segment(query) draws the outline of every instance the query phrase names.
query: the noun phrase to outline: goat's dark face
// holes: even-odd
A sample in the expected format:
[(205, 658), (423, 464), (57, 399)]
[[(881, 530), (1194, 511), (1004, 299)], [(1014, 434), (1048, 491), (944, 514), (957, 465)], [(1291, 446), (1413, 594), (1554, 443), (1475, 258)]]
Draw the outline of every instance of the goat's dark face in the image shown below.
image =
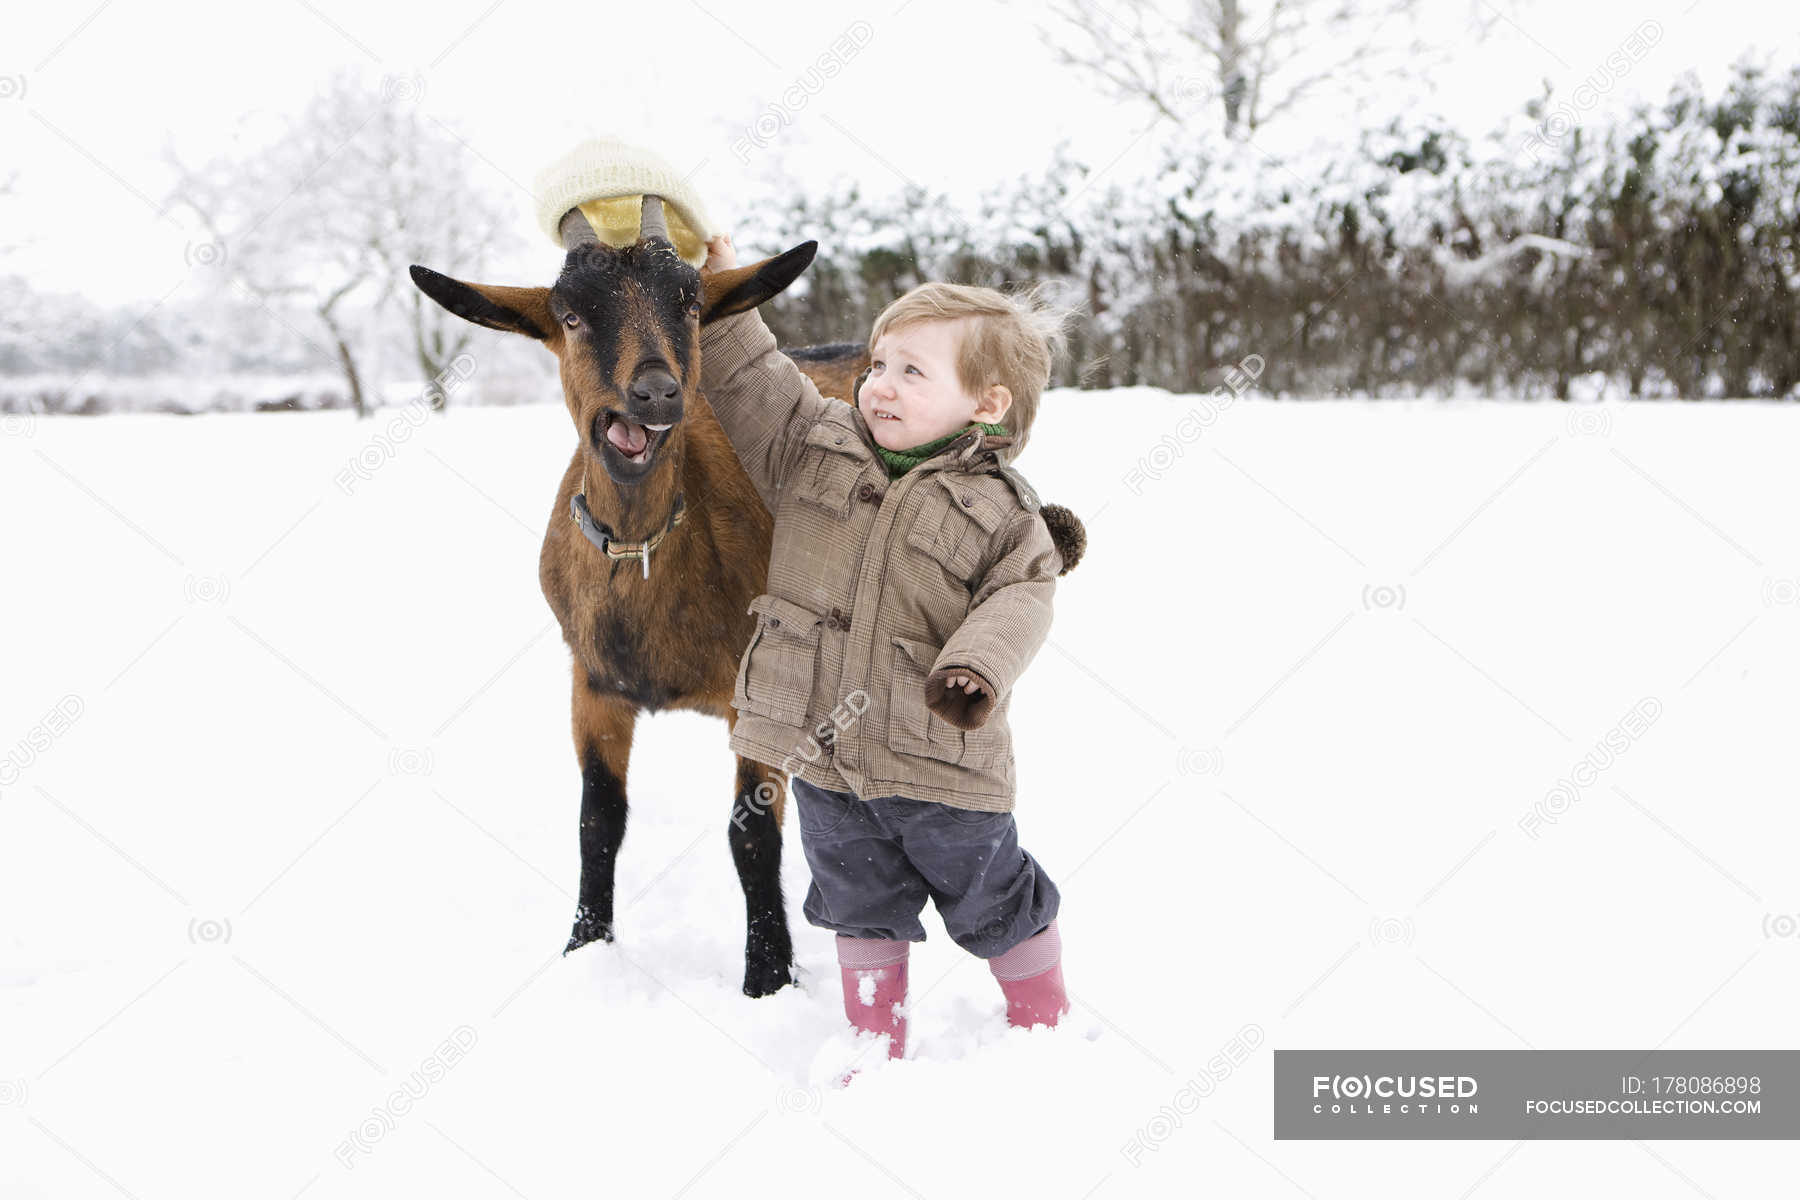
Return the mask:
[[(559, 357), (565, 401), (586, 451), (618, 485), (643, 481), (663, 459), (678, 459), (684, 418), (700, 383), (699, 329), (703, 323), (751, 309), (787, 288), (811, 262), (818, 246), (810, 241), (760, 263), (704, 276), (679, 258), (667, 237), (648, 232), (637, 244), (616, 248), (596, 243), (573, 209), (563, 223), (569, 249), (562, 272), (552, 288), (531, 288), (463, 283), (416, 265), (409, 270), (414, 283), (427, 295), (453, 313), (475, 323), (536, 338)], [(660, 210), (645, 209), (660, 230)]]
[(667, 241), (657, 239), (621, 249), (592, 244), (569, 251), (562, 274), (547, 296), (549, 314), (560, 332), (556, 344), (565, 399), (583, 441), (616, 483), (633, 484), (648, 475), (666, 444), (679, 441), (688, 399), (699, 386), (698, 336), (703, 297), (699, 272), (680, 259)]

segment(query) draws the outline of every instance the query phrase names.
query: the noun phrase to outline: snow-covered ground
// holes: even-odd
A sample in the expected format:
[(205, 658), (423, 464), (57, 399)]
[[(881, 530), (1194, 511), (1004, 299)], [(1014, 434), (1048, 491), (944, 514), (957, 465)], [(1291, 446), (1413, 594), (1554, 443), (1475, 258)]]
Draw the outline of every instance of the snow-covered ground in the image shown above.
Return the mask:
[[(914, 953), (913, 1059), (872, 1066), (846, 1091), (818, 1086), (845, 1049), (830, 937), (799, 915), (807, 877), (791, 815), (784, 873), (805, 985), (759, 1001), (741, 996), (742, 905), (725, 840), (733, 770), (722, 723), (670, 714), (640, 723), (620, 881), (619, 942), (560, 959), (576, 886), (578, 777), (567, 727), (567, 655), (536, 586), (538, 541), (574, 434), (560, 406), (454, 410), (386, 445), (347, 414), (11, 419), (0, 430), (0, 629), (0, 1197), (79, 1197), (1042, 1196), (1751, 1197), (1793, 1187), (1794, 1142), (1274, 1142), (1270, 1050), (1307, 1047), (1792, 1048), (1800, 966), (1795, 729), (1800, 726), (1800, 437), (1791, 408), (1748, 404), (1237, 403), (1125, 390), (1052, 394), (1023, 466), (1042, 492), (1085, 516), (1092, 548), (1059, 590), (1057, 628), (1015, 697), (1022, 839), (1059, 882), (1073, 1014), (1061, 1030), (1008, 1031), (990, 976), (926, 918), (932, 937)], [(1584, 789), (1557, 790), (1626, 727), (1625, 750)]]

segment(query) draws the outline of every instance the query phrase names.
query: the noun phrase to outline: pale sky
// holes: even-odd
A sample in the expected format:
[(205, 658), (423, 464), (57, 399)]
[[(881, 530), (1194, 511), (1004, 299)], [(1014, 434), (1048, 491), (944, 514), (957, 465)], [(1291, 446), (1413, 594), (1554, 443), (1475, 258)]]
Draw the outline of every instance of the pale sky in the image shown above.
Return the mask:
[[(193, 160), (222, 148), (247, 114), (278, 115), (301, 107), (319, 80), (340, 65), (388, 78), (431, 115), (461, 125), (483, 171), (518, 196), (520, 230), (537, 239), (527, 192), (536, 169), (585, 135), (609, 132), (651, 146), (693, 177), (718, 225), (732, 227), (762, 161), (746, 163), (732, 145), (836, 38), (867, 42), (781, 127), (770, 150), (803, 187), (845, 175), (883, 192), (909, 180), (965, 198), (998, 180), (1036, 169), (1061, 137), (1111, 178), (1130, 178), (1142, 115), (1111, 103), (1053, 62), (1035, 29), (1041, 7), (1021, 0), (811, 0), (750, 4), (664, 0), (638, 5), (552, 5), (521, 0), (442, 0), (427, 7), (366, 0), (276, 0), (255, 6), (206, 0), (110, 0), (92, 7), (12, 6), (0, 57), (0, 171), (19, 170), (19, 195), (0, 206), (0, 246), (26, 243), (0, 262), (44, 289), (77, 291), (103, 301), (160, 297), (184, 280), (186, 233), (155, 212), (169, 185), (159, 154), (166, 142)], [(1425, 0), (1427, 26), (1457, 46), (1427, 103), (1467, 129), (1483, 128), (1539, 91), (1543, 80), (1571, 90), (1649, 19), (1658, 23), (1662, 39), (1602, 101), (1602, 110), (1658, 96), (1686, 69), (1714, 88), (1746, 50), (1781, 68), (1800, 58), (1800, 7), (1749, 0), (1590, 0)], [(1506, 14), (1485, 44), (1455, 40), (1471, 11)], [(1315, 123), (1368, 115), (1318, 112)], [(540, 241), (550, 271), (555, 251)]]

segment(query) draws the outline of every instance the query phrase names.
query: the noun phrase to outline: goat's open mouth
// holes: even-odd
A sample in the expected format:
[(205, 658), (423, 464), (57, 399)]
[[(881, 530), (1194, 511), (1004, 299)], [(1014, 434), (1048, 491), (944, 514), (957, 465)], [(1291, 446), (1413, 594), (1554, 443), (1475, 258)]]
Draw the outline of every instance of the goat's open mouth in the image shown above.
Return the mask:
[(601, 413), (601, 439), (609, 445), (623, 461), (635, 465), (643, 465), (648, 463), (673, 426), (669, 424), (640, 424), (613, 410), (607, 409)]

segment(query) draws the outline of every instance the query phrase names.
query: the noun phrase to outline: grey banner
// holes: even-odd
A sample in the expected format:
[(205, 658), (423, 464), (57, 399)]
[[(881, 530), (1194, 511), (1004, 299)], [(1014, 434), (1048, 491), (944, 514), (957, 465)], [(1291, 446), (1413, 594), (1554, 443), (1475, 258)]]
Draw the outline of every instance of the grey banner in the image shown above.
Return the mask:
[(1800, 1050), (1279, 1050), (1274, 1051), (1274, 1138), (1279, 1139), (1800, 1139)]

